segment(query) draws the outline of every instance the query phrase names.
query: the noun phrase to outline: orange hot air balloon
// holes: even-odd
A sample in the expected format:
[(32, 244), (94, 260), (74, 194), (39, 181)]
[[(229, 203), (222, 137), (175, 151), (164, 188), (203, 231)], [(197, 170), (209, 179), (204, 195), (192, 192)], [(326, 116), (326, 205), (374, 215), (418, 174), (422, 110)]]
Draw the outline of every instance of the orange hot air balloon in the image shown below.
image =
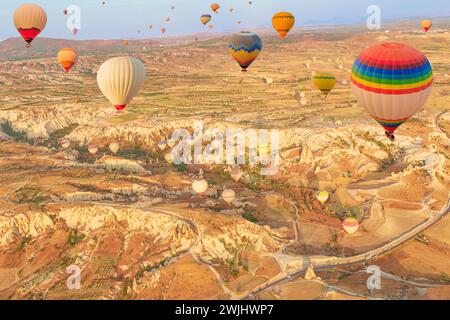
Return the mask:
[(294, 15), (288, 12), (279, 12), (274, 15), (272, 19), (272, 23), (274, 28), (279, 34), (282, 40), (283, 39), (284, 39), (295, 24), (295, 19)]
[(161, 28), (161, 33), (164, 34), (166, 33), (166, 29), (165, 28)]
[(47, 23), (47, 15), (44, 9), (38, 5), (32, 4), (24, 4), (17, 8), (14, 14), (14, 18), (13, 18), (15, 27), (27, 43), (27, 47), (31, 47), (31, 42), (42, 32), (45, 27)]
[(217, 9), (218, 10), (220, 9), (220, 5), (216, 3), (215, 3), (211, 5), (211, 10), (212, 8), (213, 12), (217, 13)]
[(424, 19), (421, 23), (422, 28), (426, 31), (424, 32), (428, 32), (431, 27), (432, 27), (432, 23), (431, 21), (426, 19), (425, 21)]
[(64, 69), (68, 73), (76, 63), (78, 59), (78, 56), (77, 51), (71, 48), (64, 48), (59, 51), (57, 56), (58, 62)]

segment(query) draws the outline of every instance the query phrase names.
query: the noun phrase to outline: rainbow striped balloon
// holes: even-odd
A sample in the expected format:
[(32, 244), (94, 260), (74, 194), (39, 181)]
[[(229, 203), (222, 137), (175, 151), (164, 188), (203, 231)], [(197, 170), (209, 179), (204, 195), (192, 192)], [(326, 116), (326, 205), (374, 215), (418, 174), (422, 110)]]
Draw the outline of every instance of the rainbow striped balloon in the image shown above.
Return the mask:
[(385, 129), (387, 133), (392, 135), (397, 128), (421, 110), (431, 92), (433, 81), (432, 67), (426, 57), (416, 49), (400, 43), (383, 43), (367, 49), (357, 58), (353, 65), (351, 77), (353, 91), (358, 100), (369, 114)]
[(228, 45), (230, 52), (232, 56), (241, 67), (243, 71), (247, 71), (246, 70), (256, 59), (259, 55), (262, 50), (262, 42), (260, 37), (256, 34), (246, 31), (242, 31), (236, 34), (235, 34), (230, 37)]

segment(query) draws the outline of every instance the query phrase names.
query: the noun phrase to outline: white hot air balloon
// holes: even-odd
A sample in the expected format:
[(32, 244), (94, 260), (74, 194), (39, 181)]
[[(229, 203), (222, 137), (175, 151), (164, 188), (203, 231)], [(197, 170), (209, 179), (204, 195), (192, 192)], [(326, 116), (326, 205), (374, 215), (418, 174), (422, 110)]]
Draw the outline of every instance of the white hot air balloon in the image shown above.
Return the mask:
[(193, 181), (192, 186), (192, 188), (195, 193), (200, 196), (204, 196), (206, 191), (207, 191), (209, 186), (207, 181), (204, 179), (200, 180), (197, 180)]
[(235, 200), (236, 196), (235, 192), (234, 191), (230, 189), (227, 189), (223, 191), (222, 195), (222, 199), (228, 204), (230, 204)]
[(322, 191), (318, 193), (316, 197), (319, 202), (323, 205), (328, 201), (329, 197), (329, 193), (326, 191)]
[(110, 144), (109, 147), (110, 151), (114, 154), (117, 154), (118, 150), (119, 152), (120, 147), (118, 143), (114, 142)]
[(146, 76), (145, 64), (138, 59), (130, 57), (117, 57), (108, 60), (101, 65), (97, 74), (97, 80), (99, 88), (115, 108), (119, 111), (124, 110), (141, 88), (143, 86)]

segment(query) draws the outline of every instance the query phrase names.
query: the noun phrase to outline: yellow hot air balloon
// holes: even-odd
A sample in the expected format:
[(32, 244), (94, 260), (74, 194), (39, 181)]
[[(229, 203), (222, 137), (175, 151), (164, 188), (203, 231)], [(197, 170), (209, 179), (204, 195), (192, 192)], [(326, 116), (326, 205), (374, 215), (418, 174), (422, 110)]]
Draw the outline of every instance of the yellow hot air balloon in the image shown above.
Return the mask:
[(165, 155), (164, 157), (168, 164), (172, 164), (174, 160), (174, 156), (172, 152), (170, 152), (166, 154)]
[(13, 18), (15, 27), (27, 43), (27, 47), (31, 47), (31, 42), (43, 31), (47, 23), (47, 15), (44, 9), (38, 5), (34, 4), (24, 4), (17, 8), (14, 14)]
[(160, 141), (158, 144), (158, 148), (162, 151), (164, 151), (165, 150), (167, 146), (167, 142), (164, 140)]
[(88, 148), (89, 153), (93, 154), (91, 155), (96, 155), (96, 154), (98, 151), (98, 147), (94, 145), (89, 145)]
[(231, 36), (228, 43), (229, 51), (232, 56), (235, 60), (242, 67), (242, 71), (246, 71), (249, 66), (256, 60), (262, 50), (262, 40), (258, 35), (251, 32), (243, 31), (237, 33)]
[(273, 16), (272, 20), (272, 24), (274, 28), (279, 34), (282, 40), (283, 39), (284, 39), (295, 24), (295, 19), (294, 15), (288, 12), (278, 12)]
[(212, 19), (211, 15), (207, 14), (205, 14), (201, 16), (200, 20), (203, 25), (207, 25), (211, 20)]
[(176, 144), (177, 141), (174, 139), (169, 139), (168, 141), (167, 139), (167, 145), (170, 147), (168, 148), (173, 148)]
[(235, 191), (234, 191), (230, 189), (227, 189), (223, 191), (222, 195), (222, 199), (228, 204), (230, 204), (235, 200), (236, 196)]
[(127, 47), (129, 45), (129, 41), (127, 40), (125, 40), (122, 42), (123, 46)]
[(193, 181), (192, 186), (193, 191), (197, 194), (201, 196), (204, 196), (205, 192), (207, 191), (209, 186), (207, 181), (204, 179), (200, 180), (197, 180)]
[(313, 75), (312, 80), (312, 81), (316, 88), (320, 90), (326, 97), (334, 87), (336, 83), (336, 79), (334, 75), (332, 73), (326, 72), (318, 72)]
[(343, 223), (343, 229), (350, 235), (351, 235), (355, 234), (358, 230), (360, 225), (357, 219), (350, 217), (351, 218), (346, 218)]
[(101, 65), (97, 74), (97, 79), (98, 85), (101, 91), (118, 111), (124, 110), (143, 85), (146, 77), (146, 72), (144, 64), (138, 59), (130, 57), (117, 57), (108, 60)]
[(220, 5), (216, 3), (215, 3), (211, 5), (211, 8), (214, 13), (217, 13), (218, 9), (220, 9)]
[(66, 139), (62, 139), (60, 142), (60, 146), (61, 145), (63, 149), (68, 150), (66, 149), (70, 148), (71, 143), (70, 142), (70, 141)]
[(114, 154), (117, 154), (120, 148), (119, 144), (115, 142), (113, 144), (112, 142), (109, 146), (110, 151)]
[(426, 19), (425, 21), (424, 19), (421, 23), (422, 28), (426, 31), (424, 32), (428, 32), (431, 27), (432, 27), (432, 23), (431, 21)]
[(78, 59), (78, 55), (75, 49), (69, 48), (63, 48), (58, 52), (57, 59), (59, 64), (63, 67), (66, 72), (69, 72), (71, 69), (76, 63)]
[(208, 28), (212, 29), (215, 27), (211, 24), (208, 24)]
[(322, 191), (318, 193), (316, 197), (319, 202), (323, 205), (328, 201), (329, 197), (329, 193), (326, 191)]

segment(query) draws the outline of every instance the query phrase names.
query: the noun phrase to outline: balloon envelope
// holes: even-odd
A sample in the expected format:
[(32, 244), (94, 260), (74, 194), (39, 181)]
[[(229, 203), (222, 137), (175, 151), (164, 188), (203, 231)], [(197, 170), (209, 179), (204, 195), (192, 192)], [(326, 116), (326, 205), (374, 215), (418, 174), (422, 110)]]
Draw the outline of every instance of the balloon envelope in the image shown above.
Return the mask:
[(208, 190), (208, 183), (206, 180), (202, 179), (203, 180), (197, 180), (193, 181), (192, 186), (193, 191), (197, 194), (202, 195)]
[(318, 72), (313, 75), (312, 80), (313, 83), (315, 87), (319, 90), (326, 96), (328, 96), (328, 95), (334, 87), (336, 83), (336, 79), (334, 75), (332, 73), (326, 72)]
[(144, 64), (138, 59), (130, 57), (116, 57), (108, 60), (101, 65), (97, 74), (97, 80), (99, 88), (117, 110), (124, 110), (143, 85), (146, 77), (146, 72)]
[(205, 24), (204, 25), (208, 24), (211, 20), (212, 19), (211, 15), (207, 14), (203, 15), (202, 15), (200, 19), (201, 23)]
[(235, 200), (236, 196), (235, 192), (234, 191), (230, 189), (227, 189), (223, 191), (222, 196), (223, 200), (228, 204), (230, 204)]
[(220, 5), (216, 3), (215, 3), (211, 5), (211, 9), (215, 12), (220, 8)]
[(284, 39), (295, 24), (295, 19), (294, 15), (288, 12), (279, 12), (274, 15), (272, 19), (272, 24), (274, 28), (279, 34), (282, 39)]
[(427, 20), (423, 20), (421, 23), (422, 28), (423, 28), (427, 33), (432, 26), (432, 22), (431, 21), (426, 19)]
[(27, 46), (30, 46), (32, 41), (42, 32), (45, 27), (47, 23), (47, 15), (44, 9), (38, 5), (34, 4), (24, 4), (17, 8), (15, 12), (13, 18), (15, 27), (27, 43)]
[(242, 31), (231, 36), (228, 43), (229, 50), (232, 56), (235, 60), (241, 67), (244, 72), (257, 58), (262, 50), (262, 43), (261, 39), (258, 35), (251, 32)]
[(397, 128), (413, 116), (422, 108), (431, 92), (433, 81), (433, 74), (431, 65), (425, 56), (416, 49), (400, 43), (382, 43), (367, 49), (357, 58), (353, 65), (351, 77), (353, 91), (359, 102), (369, 114), (373, 118), (389, 133), (394, 133)]
[(346, 218), (343, 223), (343, 229), (350, 235), (351, 235), (355, 234), (358, 230), (360, 225), (359, 224), (358, 220), (354, 218)]
[(57, 58), (58, 62), (63, 68), (66, 72), (70, 71), (72, 68), (76, 63), (78, 59), (78, 55), (75, 49), (69, 48), (62, 48), (58, 53)]
[(118, 143), (111, 143), (109, 146), (110, 151), (115, 154), (117, 154), (118, 150), (119, 152), (120, 147)]
[(319, 202), (323, 205), (324, 204), (328, 201), (329, 197), (329, 193), (326, 191), (322, 191), (318, 193), (316, 197)]
[(89, 145), (88, 148), (89, 153), (92, 153), (90, 154), (95, 155), (98, 151), (98, 147), (94, 145)]

